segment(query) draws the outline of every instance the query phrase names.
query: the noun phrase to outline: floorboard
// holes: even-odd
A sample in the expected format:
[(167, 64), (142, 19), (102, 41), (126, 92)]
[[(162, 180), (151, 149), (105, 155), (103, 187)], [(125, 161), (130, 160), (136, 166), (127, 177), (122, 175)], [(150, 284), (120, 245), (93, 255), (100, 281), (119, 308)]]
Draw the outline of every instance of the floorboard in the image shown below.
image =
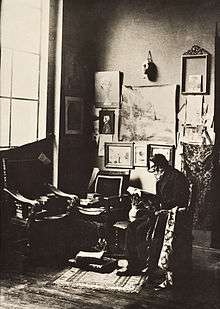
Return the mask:
[(220, 253), (200, 250), (195, 250), (194, 255), (194, 268), (191, 280), (186, 281), (184, 288), (179, 288), (155, 292), (150, 285), (146, 284), (138, 294), (129, 294), (120, 292), (100, 291), (90, 289), (86, 289), (75, 288), (70, 291), (66, 288), (54, 287), (48, 287), (47, 282), (52, 280), (58, 276), (63, 270), (70, 266), (48, 267), (50, 266), (26, 268), (17, 263), (17, 270), (15, 265), (8, 266), (1, 270), (0, 284), (1, 288), (0, 301), (0, 308), (7, 309), (34, 308), (38, 309), (57, 308), (86, 308), (94, 308), (101, 309), (105, 308), (126, 309), (220, 309), (220, 300), (219, 285), (220, 287), (219, 273), (215, 266), (219, 262)]

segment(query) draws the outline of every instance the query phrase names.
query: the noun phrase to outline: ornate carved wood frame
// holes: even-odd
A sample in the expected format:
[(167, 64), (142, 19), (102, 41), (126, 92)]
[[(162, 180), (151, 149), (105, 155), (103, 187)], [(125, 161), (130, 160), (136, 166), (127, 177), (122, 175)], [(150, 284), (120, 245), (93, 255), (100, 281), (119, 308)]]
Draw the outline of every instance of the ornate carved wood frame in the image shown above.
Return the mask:
[(210, 54), (206, 50), (202, 48), (195, 44), (192, 48), (184, 53), (181, 58), (182, 62), (181, 73), (181, 94), (208, 94), (209, 90), (209, 62)]

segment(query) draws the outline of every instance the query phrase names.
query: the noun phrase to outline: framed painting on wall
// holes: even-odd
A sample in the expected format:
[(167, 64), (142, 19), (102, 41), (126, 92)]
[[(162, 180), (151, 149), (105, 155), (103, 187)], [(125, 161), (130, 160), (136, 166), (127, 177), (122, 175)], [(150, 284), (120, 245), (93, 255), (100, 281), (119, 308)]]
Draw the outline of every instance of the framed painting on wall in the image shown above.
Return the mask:
[(116, 168), (133, 168), (133, 143), (123, 143), (117, 142), (119, 143), (115, 143), (111, 142), (113, 143), (105, 143), (105, 167)]
[(174, 166), (175, 152), (175, 146), (173, 145), (165, 145), (153, 144), (149, 144), (148, 147), (148, 155), (147, 153), (148, 161), (148, 167), (150, 167), (150, 159), (156, 154), (160, 154), (164, 155), (167, 160), (171, 166)]
[[(146, 141), (148, 144), (153, 143), (172, 145), (176, 145), (176, 111), (177, 85), (164, 85), (160, 86), (132, 87), (122, 86), (122, 95), (121, 108), (119, 112), (119, 140), (125, 142)], [(167, 105), (163, 103), (167, 101)]]
[(209, 54), (206, 50), (202, 48), (195, 44), (192, 48), (183, 54), (181, 60), (181, 90), (182, 94), (205, 94), (209, 93)]
[(80, 135), (83, 133), (83, 129), (84, 109), (84, 103), (82, 98), (78, 97), (66, 96), (65, 99), (65, 134), (71, 134)]
[(115, 112), (111, 110), (109, 110), (104, 109), (99, 112), (99, 133), (102, 134), (114, 134), (115, 120)]
[(104, 71), (102, 72), (96, 72), (95, 75), (95, 103), (96, 107), (109, 108), (117, 108), (119, 107), (120, 99), (120, 72), (118, 71)]
[(135, 143), (134, 146), (134, 166), (135, 166), (142, 167), (140, 166), (146, 167), (147, 165), (147, 147), (146, 143), (138, 144)]

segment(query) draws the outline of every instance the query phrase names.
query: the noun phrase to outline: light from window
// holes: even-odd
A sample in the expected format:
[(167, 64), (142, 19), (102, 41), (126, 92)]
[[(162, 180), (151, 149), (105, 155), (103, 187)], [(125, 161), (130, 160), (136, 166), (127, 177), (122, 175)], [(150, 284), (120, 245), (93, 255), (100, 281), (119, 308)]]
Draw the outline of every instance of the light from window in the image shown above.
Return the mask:
[(47, 89), (48, 42), (49, 24), (49, 0), (2, 0), (1, 13), (1, 58), (0, 81), (0, 147), (6, 147), (17, 146), (46, 137), (46, 113)]

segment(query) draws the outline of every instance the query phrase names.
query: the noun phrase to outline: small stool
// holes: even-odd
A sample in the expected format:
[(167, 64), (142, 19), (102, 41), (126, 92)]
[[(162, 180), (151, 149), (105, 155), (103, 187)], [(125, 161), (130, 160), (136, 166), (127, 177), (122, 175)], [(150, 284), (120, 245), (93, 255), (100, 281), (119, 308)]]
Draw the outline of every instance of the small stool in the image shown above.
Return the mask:
[(116, 253), (124, 255), (125, 239), (125, 234), (127, 227), (129, 223), (129, 221), (117, 221), (113, 226), (115, 234), (115, 249)]

